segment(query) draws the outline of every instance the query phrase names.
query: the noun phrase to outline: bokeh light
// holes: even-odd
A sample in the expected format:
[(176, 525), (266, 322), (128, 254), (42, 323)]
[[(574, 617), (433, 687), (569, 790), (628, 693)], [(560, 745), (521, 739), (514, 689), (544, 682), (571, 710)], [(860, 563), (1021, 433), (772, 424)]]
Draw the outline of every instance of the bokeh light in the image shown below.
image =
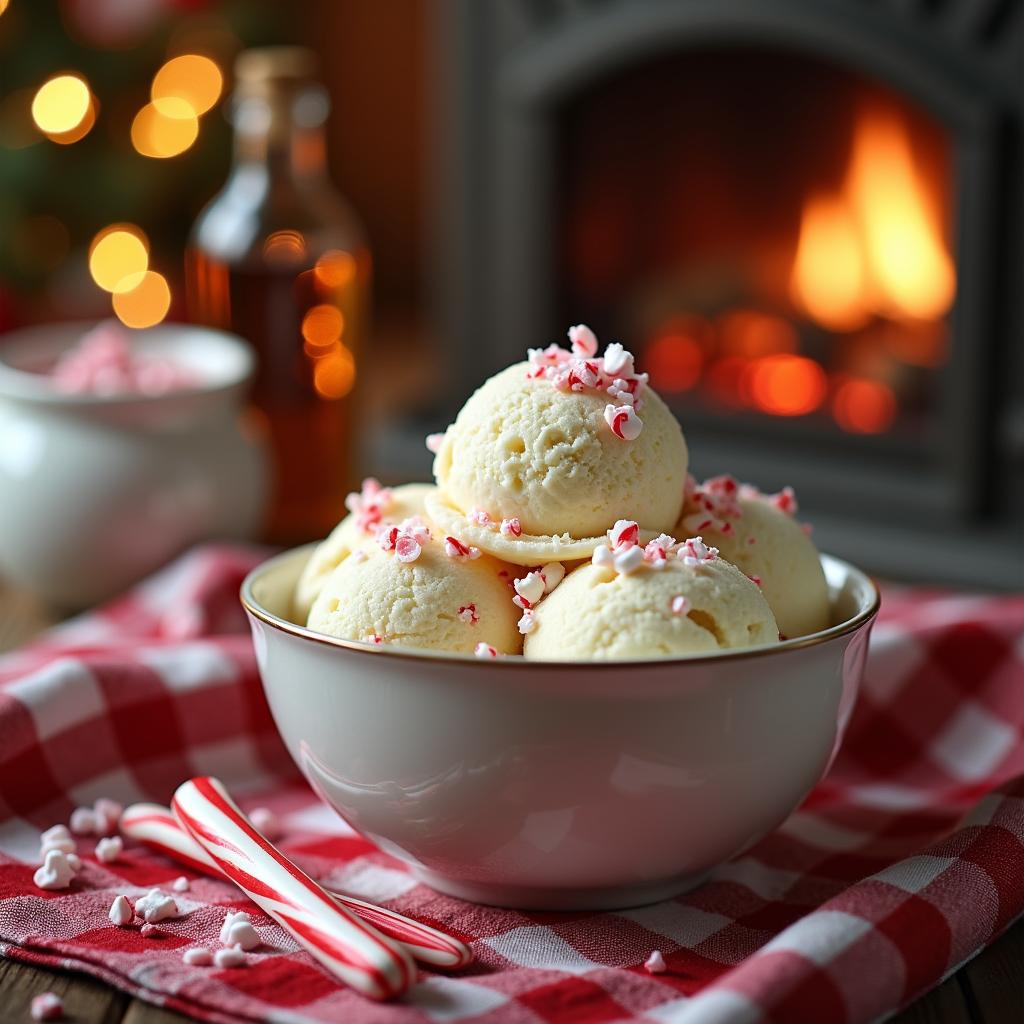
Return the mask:
[(95, 236), (90, 246), (89, 257), (89, 270), (97, 285), (107, 291), (113, 293), (132, 288), (136, 279), (147, 270), (149, 253), (148, 240), (140, 228), (130, 224), (115, 224), (104, 229)]
[[(76, 141), (86, 133), (95, 121), (95, 114), (91, 93), (84, 79), (74, 74), (63, 74), (52, 77), (36, 91), (31, 108), (32, 118), (39, 130), (55, 141)], [(90, 116), (92, 111), (92, 121), (74, 140), (61, 138), (79, 132)]]
[(179, 117), (172, 102), (170, 110), (166, 109), (167, 101), (179, 100), (189, 104), (194, 115), (200, 115), (211, 109), (220, 97), (223, 86), (223, 77), (216, 63), (208, 57), (195, 54), (187, 54), (173, 58), (163, 65), (154, 77), (151, 92), (153, 106), (160, 112), (172, 117)]
[(0, 15), (2, 15), (7, 9), (9, 5), (9, 0), (0, 0)]
[(897, 403), (892, 389), (882, 382), (860, 378), (847, 378), (840, 383), (835, 392), (832, 403), (832, 411), (837, 424), (844, 430), (851, 433), (872, 434), (885, 432), (896, 417)]
[(302, 334), (308, 346), (314, 349), (330, 347), (341, 338), (344, 328), (344, 319), (342, 313), (334, 305), (322, 304), (313, 307), (307, 312), (303, 319), (301, 328)]
[(644, 364), (648, 369), (655, 384), (659, 389), (669, 392), (682, 392), (694, 387), (700, 377), (703, 361), (702, 349), (697, 340), (685, 333), (677, 331), (660, 335), (647, 346), (644, 356)]
[(313, 373), (314, 387), (321, 396), (330, 399), (340, 399), (350, 392), (355, 382), (356, 369), (354, 356), (348, 348), (339, 344), (335, 349), (323, 357), (316, 360)]
[(176, 97), (168, 97), (161, 100), (159, 108), (151, 102), (141, 109), (133, 120), (131, 128), (131, 140), (136, 150), (144, 156), (161, 159), (177, 156), (189, 149), (198, 137), (199, 123), (195, 111), (187, 101)]
[(112, 297), (112, 303), (115, 314), (127, 327), (140, 328), (149, 327), (159, 323), (165, 318), (170, 306), (171, 295), (168, 283), (164, 276), (154, 271), (149, 270), (128, 279), (126, 290), (116, 291)]
[(756, 359), (750, 365), (748, 378), (751, 398), (758, 409), (769, 414), (781, 416), (794, 416), (807, 414), (819, 407), (825, 398), (827, 390), (826, 374), (820, 364), (805, 357), (786, 354), (780, 354)]
[(339, 250), (329, 250), (318, 259), (314, 268), (314, 274), (318, 283), (328, 288), (340, 289), (349, 285), (355, 277), (356, 271), (356, 261), (352, 254)]
[(268, 263), (281, 265), (294, 263), (303, 260), (306, 254), (306, 244), (303, 234), (297, 231), (285, 229), (271, 233), (266, 239), (263, 246), (263, 254)]

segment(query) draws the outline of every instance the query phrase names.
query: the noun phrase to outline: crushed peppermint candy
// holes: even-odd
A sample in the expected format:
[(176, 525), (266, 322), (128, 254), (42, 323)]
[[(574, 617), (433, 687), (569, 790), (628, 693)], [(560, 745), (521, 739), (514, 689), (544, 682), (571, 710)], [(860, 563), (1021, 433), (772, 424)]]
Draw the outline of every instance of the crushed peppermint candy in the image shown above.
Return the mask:
[(599, 545), (592, 554), (592, 562), (595, 566), (610, 568), (621, 575), (628, 575), (636, 571), (644, 565), (644, 551), (637, 545), (628, 545), (615, 549), (605, 545)]
[(96, 833), (98, 822), (94, 809), (87, 807), (76, 807), (71, 814), (69, 821), (71, 831), (78, 835), (92, 835)]
[(545, 594), (549, 593), (555, 589), (561, 582), (565, 575), (565, 569), (563, 564), (559, 562), (552, 562), (546, 564), (540, 568), (539, 572), (544, 582), (544, 590)]
[(502, 536), (520, 537), (523, 531), (520, 521), (517, 517), (507, 518), (502, 520), (500, 526), (499, 531)]
[(679, 545), (672, 536), (662, 534), (645, 545), (643, 553), (644, 560), (651, 568), (658, 569), (663, 568), (671, 557), (677, 556)]
[(458, 618), (463, 622), (472, 625), (476, 625), (479, 621), (479, 616), (475, 603), (462, 606), (458, 609)]
[(375, 478), (370, 477), (363, 480), (361, 491), (350, 493), (345, 500), (345, 506), (355, 516), (356, 526), (366, 534), (375, 534), (383, 522), (383, 515), (391, 503), (393, 496), (391, 489), (383, 487)]
[(539, 571), (531, 571), (525, 577), (515, 580), (513, 584), (516, 594), (512, 602), (523, 610), (530, 610), (543, 596), (545, 592), (545, 580)]
[(744, 574), (759, 588), (761, 588), (763, 582), (761, 577), (757, 575), (751, 574)]
[(677, 595), (672, 598), (670, 605), (671, 610), (674, 615), (685, 615), (688, 611), (690, 607), (689, 599), (683, 595)]
[(445, 432), (428, 434), (425, 439), (425, 444), (428, 450), (434, 454), (438, 454), (445, 437)]
[(244, 966), (248, 962), (245, 954), (241, 949), (234, 947), (228, 947), (216, 951), (213, 957), (215, 965), (220, 968), (231, 968)]
[(213, 962), (213, 955), (210, 950), (203, 947), (192, 947), (184, 952), (182, 959), (187, 964), (193, 966), (210, 966)]
[(135, 915), (135, 911), (128, 897), (124, 895), (119, 895), (114, 898), (108, 912), (108, 917), (112, 924), (119, 927), (123, 927), (129, 925), (133, 920)]
[(794, 516), (797, 512), (799, 507), (793, 488), (789, 486), (783, 487), (779, 492), (773, 493), (763, 492), (754, 485), (742, 484), (740, 488), (739, 496), (746, 500), (756, 500), (770, 505), (787, 515)]
[(181, 893), (189, 891), (190, 887), (189, 879), (185, 876), (180, 876), (175, 879), (171, 885), (172, 890), (175, 892)]
[(492, 521), (489, 513), (481, 508), (473, 508), (469, 513), (468, 518), (471, 523), (478, 526), (485, 527), (492, 525)]
[(444, 546), (445, 552), (448, 557), (461, 561), (470, 560), (475, 560), (481, 556), (480, 548), (466, 544), (453, 536), (449, 535), (445, 537)]
[(521, 634), (525, 635), (533, 631), (536, 626), (535, 615), (534, 611), (530, 609), (526, 609), (518, 622), (518, 629)]
[(369, 634), (363, 638), (363, 642), (372, 645), (383, 645), (383, 638), (378, 634)]
[(498, 652), (496, 648), (481, 641), (475, 646), (474, 653), (477, 658), (498, 658)]
[(704, 544), (702, 536), (686, 539), (681, 548), (679, 556), (686, 566), (699, 566), (714, 561), (719, 555), (718, 549)]
[(76, 870), (69, 858), (69, 854), (57, 849), (52, 849), (45, 853), (44, 863), (35, 872), (33, 876), (33, 882), (40, 889), (52, 891), (68, 888), (74, 876)]
[(647, 374), (637, 374), (633, 356), (619, 342), (606, 345), (604, 357), (597, 357), (598, 339), (589, 327), (580, 323), (568, 329), (571, 351), (554, 344), (542, 349), (529, 349), (527, 377), (531, 379), (546, 380), (559, 391), (574, 393), (586, 391), (605, 392), (614, 402), (606, 407), (605, 418), (613, 433), (622, 440), (632, 441), (641, 433), (643, 424), (638, 415), (643, 403), (643, 395), (649, 379)]
[(399, 561), (406, 563), (416, 561), (422, 552), (422, 546), (431, 539), (431, 532), (420, 516), (414, 516), (397, 525), (384, 525), (378, 529), (376, 540), (381, 549), (387, 552), (393, 552)]
[(643, 965), (646, 971), (651, 974), (658, 974), (667, 972), (667, 966), (662, 953), (658, 950), (654, 950), (650, 955)]
[(96, 819), (96, 834), (103, 836), (110, 836), (116, 829), (124, 809), (122, 804), (110, 798), (102, 797), (95, 801), (93, 808)]
[(688, 473), (685, 495), (685, 506), (686, 514), (681, 521), (686, 530), (695, 534), (710, 530), (726, 535), (732, 533), (734, 528), (732, 521), (742, 517), (742, 509), (739, 503), (742, 488), (733, 477), (726, 475), (710, 478), (699, 485)]
[(179, 916), (179, 909), (174, 899), (164, 893), (158, 888), (153, 888), (144, 896), (139, 898), (135, 904), (135, 913), (148, 924), (154, 924), (160, 921)]
[(123, 851), (123, 839), (119, 836), (101, 838), (96, 846), (95, 851), (96, 858), (103, 863), (111, 863), (119, 859)]
[(30, 1013), (33, 1020), (38, 1021), (56, 1021), (64, 1019), (64, 1003), (57, 994), (47, 991), (32, 998), (30, 1006)]
[(152, 938), (161, 937), (164, 933), (157, 925), (146, 921), (140, 928), (140, 933), (143, 937)]

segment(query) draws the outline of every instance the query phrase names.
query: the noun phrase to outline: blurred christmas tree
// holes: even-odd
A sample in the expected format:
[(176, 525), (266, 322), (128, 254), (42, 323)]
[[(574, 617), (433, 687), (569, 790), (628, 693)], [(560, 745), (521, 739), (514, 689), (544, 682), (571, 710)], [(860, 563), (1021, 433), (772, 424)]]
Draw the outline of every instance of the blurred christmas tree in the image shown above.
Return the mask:
[(0, 332), (38, 318), (109, 316), (110, 299), (89, 276), (89, 246), (109, 226), (124, 224), (149, 242), (148, 267), (170, 280), (173, 316), (180, 291), (181, 255), (190, 223), (226, 177), (231, 133), (222, 110), (227, 76), (237, 50), (249, 45), (293, 41), (283, 5), (264, 0), (0, 0), (0, 239)]

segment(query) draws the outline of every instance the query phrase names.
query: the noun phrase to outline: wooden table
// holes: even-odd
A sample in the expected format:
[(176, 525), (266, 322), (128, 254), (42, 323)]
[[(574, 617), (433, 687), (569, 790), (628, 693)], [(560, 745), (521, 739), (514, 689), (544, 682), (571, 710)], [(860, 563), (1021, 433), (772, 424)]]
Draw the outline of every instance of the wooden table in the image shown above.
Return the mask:
[[(984, 952), (942, 984), (892, 1019), (894, 1024), (1024, 1024), (1024, 920), (1020, 921)], [(52, 990), (64, 998), (67, 1020), (89, 1024), (167, 1024), (185, 1019), (182, 1015), (146, 1004), (87, 976), (28, 967), (0, 958), (0, 1022), (29, 1021), (28, 1008), (33, 995)], [(32, 598), (0, 585), (0, 651), (19, 645), (53, 622), (52, 616)], [(805, 1024), (831, 1024), (826, 1021), (809, 1021)]]

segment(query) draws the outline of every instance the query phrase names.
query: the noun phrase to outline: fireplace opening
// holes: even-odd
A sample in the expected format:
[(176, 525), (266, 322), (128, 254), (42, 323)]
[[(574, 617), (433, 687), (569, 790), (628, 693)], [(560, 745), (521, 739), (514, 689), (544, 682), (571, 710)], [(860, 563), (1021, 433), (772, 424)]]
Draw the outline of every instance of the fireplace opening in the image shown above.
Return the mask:
[(883, 438), (886, 453), (923, 451), (939, 442), (942, 429), (942, 371), (951, 345), (949, 315), (955, 300), (952, 146), (944, 127), (913, 100), (852, 69), (794, 52), (731, 48), (682, 53), (644, 63), (592, 84), (563, 107), (558, 122), (560, 189), (556, 293), (563, 323), (583, 319), (633, 347), (657, 386), (690, 425), (749, 432), (753, 424), (763, 436), (877, 448)]

